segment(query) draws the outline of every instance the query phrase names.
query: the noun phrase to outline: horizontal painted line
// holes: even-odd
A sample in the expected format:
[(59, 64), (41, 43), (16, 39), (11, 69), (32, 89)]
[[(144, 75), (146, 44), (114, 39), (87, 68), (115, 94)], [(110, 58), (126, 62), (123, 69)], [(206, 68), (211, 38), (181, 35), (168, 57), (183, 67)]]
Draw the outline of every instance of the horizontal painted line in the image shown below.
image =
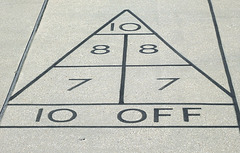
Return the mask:
[(99, 34), (94, 34), (97, 35), (155, 35), (152, 33), (97, 33)]
[(18, 104), (14, 103), (16, 104), (8, 104), (8, 106), (72, 106), (70, 105), (74, 106), (79, 105), (79, 106), (84, 105), (114, 105), (118, 106), (119, 104), (119, 106), (130, 105), (233, 105), (233, 103), (126, 103), (122, 104), (114, 103), (85, 103), (79, 104), (75, 103), (69, 104)]
[[(122, 65), (83, 65), (81, 66), (54, 66), (54, 68), (69, 68), (84, 67), (122, 67)], [(150, 67), (165, 66), (192, 66), (188, 64), (183, 64), (173, 65), (175, 64), (171, 65), (170, 64), (166, 65), (126, 65), (126, 67)]]
[(240, 128), (237, 126), (0, 126), (0, 128)]

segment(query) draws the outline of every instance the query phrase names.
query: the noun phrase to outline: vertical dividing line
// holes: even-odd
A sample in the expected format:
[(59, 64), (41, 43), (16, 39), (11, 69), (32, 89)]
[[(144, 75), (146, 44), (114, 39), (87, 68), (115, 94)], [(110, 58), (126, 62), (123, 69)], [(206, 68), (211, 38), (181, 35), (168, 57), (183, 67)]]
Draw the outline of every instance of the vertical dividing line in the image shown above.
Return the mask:
[(124, 104), (124, 94), (125, 84), (126, 70), (126, 66), (127, 50), (128, 40), (128, 36), (126, 33), (124, 36), (123, 54), (122, 63), (122, 69), (121, 78), (120, 93), (119, 100), (119, 104)]
[(41, 10), (35, 24), (32, 32), (25, 49), (20, 62), (19, 64), (16, 72), (11, 85), (8, 93), (1, 110), (0, 115), (0, 120), (1, 122), (4, 113), (7, 107), (7, 105), (14, 89), (16, 85), (18, 79), (23, 66), (23, 65), (28, 53), (33, 40), (36, 33), (40, 24), (42, 18), (48, 2), (48, 0), (44, 0), (44, 2), (42, 6)]
[(232, 99), (233, 101), (234, 107), (236, 114), (239, 130), (240, 132), (240, 112), (238, 104), (236, 97), (236, 96), (233, 85), (230, 73), (226, 59), (222, 43), (220, 34), (216, 18), (213, 7), (211, 0), (208, 0), (208, 2), (212, 18), (215, 30), (218, 43), (218, 44), (222, 59), (225, 71), (227, 77), (230, 90), (232, 95)]

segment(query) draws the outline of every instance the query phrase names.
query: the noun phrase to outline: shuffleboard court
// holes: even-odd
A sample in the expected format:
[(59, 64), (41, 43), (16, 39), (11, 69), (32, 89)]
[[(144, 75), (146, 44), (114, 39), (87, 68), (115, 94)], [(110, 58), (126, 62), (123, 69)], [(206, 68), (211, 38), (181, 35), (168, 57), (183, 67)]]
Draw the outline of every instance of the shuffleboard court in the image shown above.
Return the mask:
[[(162, 6), (156, 7), (154, 2), (148, 2), (152, 9), (142, 9), (145, 5), (122, 4), (118, 7), (114, 6), (113, 2), (97, 4), (93, 2), (60, 2), (55, 5), (55, 1), (49, 1), (45, 0), (40, 14), (29, 42), (10, 89), (1, 111), (1, 129), (22, 129), (26, 130), (37, 129), (81, 129), (85, 131), (89, 129), (131, 130), (148, 129), (161, 135), (171, 129), (175, 132), (181, 130), (181, 135), (185, 135), (188, 129), (194, 133), (198, 133), (214, 130), (227, 133), (235, 133), (234, 136), (239, 136), (240, 124), (240, 117), (238, 101), (219, 29), (213, 5), (211, 0), (197, 1), (155, 2)], [(82, 3), (92, 7), (93, 11), (87, 12), (91, 8), (83, 8)], [(220, 134), (221, 139), (226, 135)], [(99, 5), (104, 8), (97, 9)], [(179, 3), (179, 7), (173, 5)], [(192, 7), (186, 8), (189, 4)]]

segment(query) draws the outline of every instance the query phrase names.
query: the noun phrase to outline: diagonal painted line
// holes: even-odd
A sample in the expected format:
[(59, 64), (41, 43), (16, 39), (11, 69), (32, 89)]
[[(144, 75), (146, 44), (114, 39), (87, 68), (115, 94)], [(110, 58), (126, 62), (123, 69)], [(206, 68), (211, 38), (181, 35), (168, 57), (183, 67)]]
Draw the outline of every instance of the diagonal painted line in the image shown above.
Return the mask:
[(239, 128), (239, 132), (240, 130), (240, 112), (238, 104), (236, 97), (236, 96), (233, 85), (230, 73), (227, 62), (224, 51), (222, 43), (220, 34), (216, 18), (213, 7), (211, 0), (208, 0), (210, 12), (211, 12), (213, 22), (216, 34), (217, 40), (218, 40), (218, 44), (222, 59), (225, 71), (227, 77), (230, 90), (232, 95), (233, 95), (232, 98), (234, 104), (234, 108), (236, 113), (237, 120)]
[(37, 31), (39, 26), (45, 10), (47, 6), (48, 0), (44, 0), (44, 2), (42, 6), (41, 10), (37, 19), (34, 27), (32, 32), (25, 49), (20, 62), (19, 64), (16, 72), (11, 85), (8, 93), (1, 110), (0, 115), (0, 122), (2, 118), (7, 107), (7, 105), (9, 101), (13, 91), (15, 87), (17, 82), (20, 75), (20, 73), (24, 64), (25, 61), (30, 48), (35, 35)]

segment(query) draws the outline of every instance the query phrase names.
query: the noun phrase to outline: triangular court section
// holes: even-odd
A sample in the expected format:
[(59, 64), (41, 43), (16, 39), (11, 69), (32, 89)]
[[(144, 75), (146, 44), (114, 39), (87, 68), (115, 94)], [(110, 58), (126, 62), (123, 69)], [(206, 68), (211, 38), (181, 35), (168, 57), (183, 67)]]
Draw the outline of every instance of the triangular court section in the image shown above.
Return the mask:
[(118, 17), (112, 21), (107, 25), (100, 31), (96, 34), (102, 35), (106, 35), (108, 34), (112, 35), (127, 34), (154, 34), (144, 25), (135, 17), (131, 14), (129, 10), (125, 10), (124, 13), (120, 14), (122, 15)]
[[(118, 103), (120, 76), (123, 76), (123, 66), (126, 69), (127, 64), (131, 65), (139, 65), (139, 63), (128, 63), (126, 59), (126, 54), (132, 54), (136, 49), (128, 47), (131, 46), (130, 38), (131, 39), (137, 36), (146, 36), (155, 37), (163, 45), (167, 48), (169, 52), (182, 61), (179, 66), (187, 66), (192, 67), (195, 72), (202, 75), (207, 80), (218, 88), (227, 96), (231, 97), (232, 95), (227, 89), (222, 86), (175, 49), (143, 21), (129, 10), (124, 10), (106, 23), (68, 52), (38, 76), (15, 93), (11, 98), (12, 102), (28, 102), (28, 96), (32, 96), (27, 94), (28, 90), (30, 95), (33, 92), (37, 93), (35, 97), (39, 95), (44, 99), (44, 95), (48, 95), (50, 99), (53, 95), (49, 94), (47, 88), (53, 86), (52, 82), (47, 82), (52, 80), (57, 81), (53, 84), (56, 85), (56, 93), (68, 95), (67, 99), (55, 100), (62, 103), (69, 102), (73, 99), (77, 102), (86, 103), (101, 102), (103, 97), (109, 97), (109, 100), (104, 100), (107, 102)], [(148, 56), (155, 55), (162, 52), (158, 44), (150, 42), (145, 42), (146, 44), (139, 44), (141, 50), (137, 50), (138, 54)], [(92, 79), (84, 84), (86, 85), (79, 86), (70, 92), (68, 89), (77, 86), (69, 79)], [(162, 65), (162, 63), (155, 63), (161, 66), (169, 66), (169, 64), (179, 64), (177, 63), (167, 62)], [(106, 71), (104, 72), (96, 67), (105, 67), (108, 66), (113, 69), (103, 69)], [(96, 39), (101, 36), (107, 36), (110, 38), (100, 39), (102, 38)], [(94, 71), (87, 68), (85, 66), (95, 67)], [(78, 59), (70, 58), (74, 53)], [(88, 61), (81, 62), (85, 57)], [(64, 81), (70, 83), (66, 87), (66, 85)], [(110, 86), (112, 82), (115, 82), (114, 86)], [(80, 52), (85, 53), (90, 55), (80, 54)], [(83, 50), (79, 50), (84, 46), (86, 46)], [(89, 57), (91, 56), (97, 57), (96, 59)], [(161, 76), (164, 77), (175, 77), (173, 76)], [(48, 84), (42, 88), (41, 86), (45, 84)], [(107, 42), (97, 42), (103, 40)], [(131, 57), (136, 59), (136, 55)], [(64, 69), (59, 69), (59, 67), (64, 67)], [(103, 92), (99, 96), (99, 91)], [(25, 96), (20, 97), (21, 93)], [(52, 99), (47, 100), (51, 103)], [(115, 49), (112, 45), (116, 45)], [(94, 90), (90, 90), (91, 86)], [(39, 89), (47, 89), (45, 90), (37, 90)], [(57, 99), (58, 95), (54, 95)], [(90, 99), (93, 97), (98, 99)], [(84, 67), (79, 69), (82, 65)], [(108, 56), (112, 54), (114, 56)], [(35, 83), (37, 87), (34, 87)], [(34, 100), (30, 101), (34, 103)], [(158, 75), (157, 77), (162, 77)], [(108, 81), (112, 79), (109, 83)], [(25, 95), (24, 93), (26, 89)], [(114, 94), (110, 93), (114, 92)], [(91, 43), (96, 42), (98, 43)]]

